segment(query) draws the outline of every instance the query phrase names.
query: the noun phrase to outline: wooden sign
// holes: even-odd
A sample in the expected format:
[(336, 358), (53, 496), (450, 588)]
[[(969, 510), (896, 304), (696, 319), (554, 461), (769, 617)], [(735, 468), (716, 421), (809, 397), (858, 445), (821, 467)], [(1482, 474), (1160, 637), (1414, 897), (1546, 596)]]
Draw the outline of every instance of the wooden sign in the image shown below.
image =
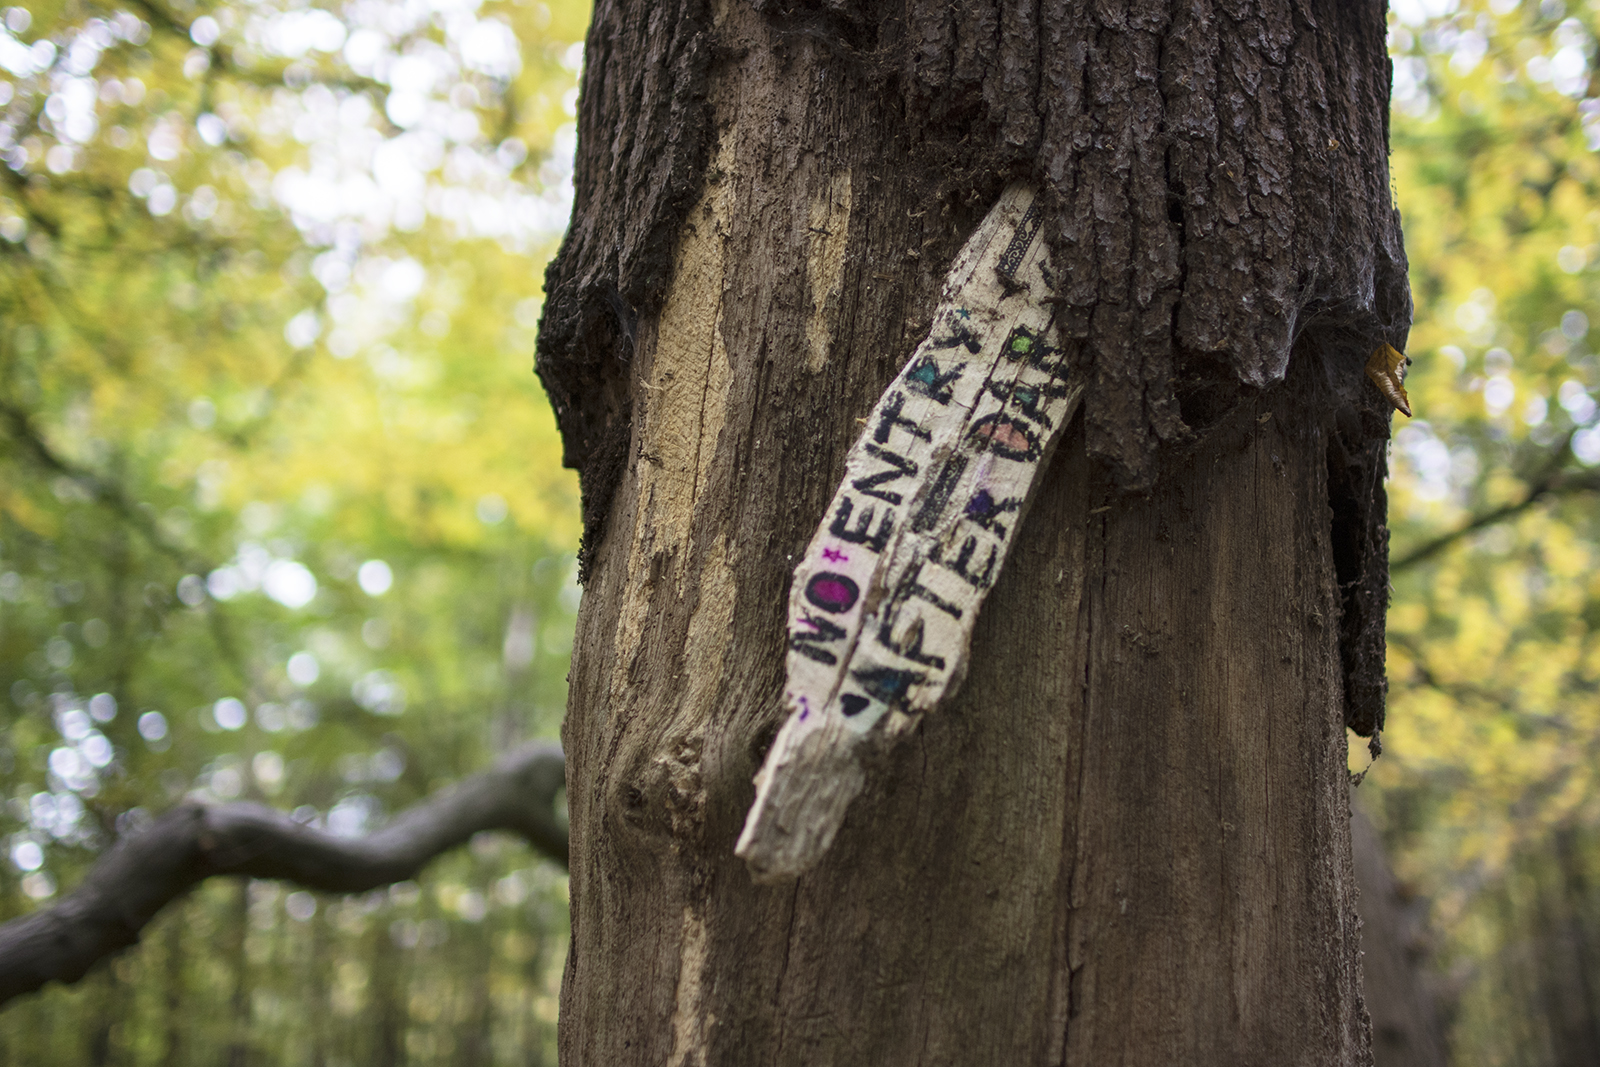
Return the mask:
[(736, 848), (759, 882), (794, 877), (813, 866), (831, 844), (850, 802), (865, 784), (859, 755), (872, 730), (898, 735), (956, 691), (964, 675), (971, 634), (983, 599), (993, 586), (1040, 476), (1079, 399), (1053, 326), (1047, 259), (1031, 188), (1009, 188), (957, 256), (929, 334), (874, 408), (847, 459), (844, 478), (793, 578), (789, 603), (786, 701), (790, 714), (756, 778), (757, 795)]

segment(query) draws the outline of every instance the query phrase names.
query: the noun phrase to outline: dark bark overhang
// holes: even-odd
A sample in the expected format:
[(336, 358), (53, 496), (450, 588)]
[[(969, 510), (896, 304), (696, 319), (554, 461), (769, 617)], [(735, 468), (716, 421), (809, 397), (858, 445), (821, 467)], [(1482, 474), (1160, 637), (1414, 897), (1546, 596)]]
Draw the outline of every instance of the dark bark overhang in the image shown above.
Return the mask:
[[(1385, 695), (1383, 623), (1388, 590), (1384, 479), (1389, 409), (1362, 373), (1368, 353), (1382, 340), (1403, 350), (1412, 312), (1399, 219), (1391, 201), (1387, 158), (1389, 73), (1383, 4), (1375, 0), (1228, 13), (1158, 0), (1101, 10), (1062, 0), (1031, 5), (766, 0), (755, 6), (793, 48), (820, 47), (841, 72), (894, 97), (905, 118), (905, 150), (942, 178), (945, 202), (991, 201), (1009, 179), (1036, 181), (1051, 208), (1045, 226), (1059, 274), (1054, 300), (1064, 334), (1081, 346), (1087, 373), (1088, 446), (1123, 492), (1145, 492), (1169, 463), (1239, 400), (1259, 390), (1285, 387), (1292, 358), (1316, 364), (1287, 387), (1303, 389), (1305, 418), (1322, 423), (1329, 440), (1329, 504), (1343, 609), (1340, 630), (1349, 726), (1369, 736), (1381, 727)], [(629, 369), (636, 321), (660, 307), (680, 229), (702, 183), (714, 132), (705, 95), (714, 63), (738, 59), (714, 34), (709, 6), (696, 0), (657, 5), (604, 0), (596, 8), (583, 79), (574, 222), (550, 271), (537, 363), (583, 488), (585, 574), (601, 537), (613, 490), (626, 468), (631, 424)]]

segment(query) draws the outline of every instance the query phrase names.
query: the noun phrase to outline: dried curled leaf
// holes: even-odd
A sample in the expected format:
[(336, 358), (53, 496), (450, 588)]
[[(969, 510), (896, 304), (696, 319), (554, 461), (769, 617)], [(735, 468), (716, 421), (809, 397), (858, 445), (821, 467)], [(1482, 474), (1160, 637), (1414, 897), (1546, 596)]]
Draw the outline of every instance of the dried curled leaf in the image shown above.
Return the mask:
[(1409, 417), (1413, 415), (1404, 386), (1402, 370), (1406, 362), (1406, 357), (1388, 343), (1382, 343), (1371, 355), (1365, 367), (1366, 374), (1395, 409)]

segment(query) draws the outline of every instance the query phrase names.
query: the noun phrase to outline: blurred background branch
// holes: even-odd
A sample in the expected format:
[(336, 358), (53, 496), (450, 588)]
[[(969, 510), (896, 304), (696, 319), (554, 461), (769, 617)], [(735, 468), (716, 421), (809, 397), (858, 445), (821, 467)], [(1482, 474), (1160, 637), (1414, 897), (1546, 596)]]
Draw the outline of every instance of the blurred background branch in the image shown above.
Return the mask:
[(1541, 470), (1525, 479), (1525, 492), (1519, 501), (1490, 509), (1404, 553), (1390, 563), (1391, 572), (1407, 570), (1432, 558), (1440, 552), (1477, 532), (1511, 520), (1545, 500), (1600, 490), (1600, 470), (1573, 468), (1571, 441), (1577, 430), (1571, 430), (1542, 459)]
[(567, 828), (556, 807), (557, 795), (564, 787), (564, 763), (559, 747), (535, 743), (505, 757), (494, 766), (403, 811), (383, 828), (359, 837), (342, 837), (301, 824), (286, 814), (256, 803), (185, 804), (168, 811), (146, 828), (122, 838), (97, 860), (79, 886), (57, 903), (0, 926), (0, 1004), (52, 981), (77, 982), (98, 962), (137, 943), (143, 928), (161, 909), (210, 877), (237, 875), (285, 881), (303, 889), (352, 894), (389, 886), (413, 877), (431, 860), (483, 831), (513, 831), (542, 853), (565, 867), (567, 860)]

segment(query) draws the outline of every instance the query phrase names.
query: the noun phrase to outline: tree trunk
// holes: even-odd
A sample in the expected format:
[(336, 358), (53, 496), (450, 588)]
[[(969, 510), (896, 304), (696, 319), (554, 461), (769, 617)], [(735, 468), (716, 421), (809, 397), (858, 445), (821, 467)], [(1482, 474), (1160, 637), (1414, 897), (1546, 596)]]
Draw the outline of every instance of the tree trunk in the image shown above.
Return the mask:
[[(1410, 308), (1386, 165), (1387, 72), (1381, 4), (1313, 4), (1264, 13), (1220, 4), (1010, 5), (720, 5), (599, 3), (586, 51), (574, 224), (549, 277), (539, 363), (584, 487), (586, 580), (565, 730), (572, 834), (572, 934), (559, 1024), (565, 1065), (1370, 1063), (1351, 866), (1344, 723), (1373, 732), (1382, 715), (1382, 446), (1388, 409), (1361, 369), (1379, 340), (1402, 347)], [(1056, 325), (1087, 389), (977, 624), (964, 688), (901, 743), (873, 749), (863, 791), (819, 867), (792, 883), (758, 887), (732, 849), (754, 795), (751, 780), (783, 718), (788, 579), (834, 492), (862, 418), (926, 333), (952, 257), (1010, 180), (1039, 187), (1056, 276)]]

